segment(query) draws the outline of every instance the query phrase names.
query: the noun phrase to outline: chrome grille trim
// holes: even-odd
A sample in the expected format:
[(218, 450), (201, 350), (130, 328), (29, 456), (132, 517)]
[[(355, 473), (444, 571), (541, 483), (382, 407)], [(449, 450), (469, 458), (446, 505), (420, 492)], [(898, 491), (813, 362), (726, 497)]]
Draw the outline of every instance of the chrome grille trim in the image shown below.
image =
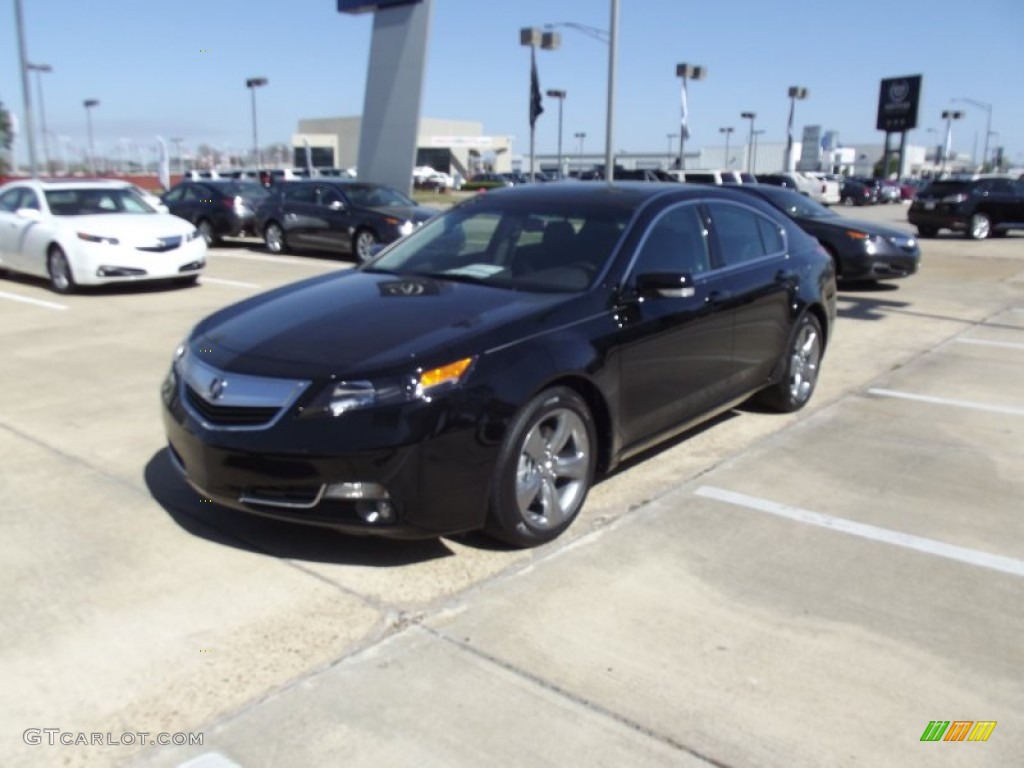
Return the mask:
[(238, 498), (239, 502), (249, 504), (290, 509), (311, 509), (317, 506), (321, 501), (327, 487), (324, 483), (319, 488), (314, 498), (310, 501), (287, 501), (282, 499), (276, 498), (261, 497), (253, 494), (240, 494)]

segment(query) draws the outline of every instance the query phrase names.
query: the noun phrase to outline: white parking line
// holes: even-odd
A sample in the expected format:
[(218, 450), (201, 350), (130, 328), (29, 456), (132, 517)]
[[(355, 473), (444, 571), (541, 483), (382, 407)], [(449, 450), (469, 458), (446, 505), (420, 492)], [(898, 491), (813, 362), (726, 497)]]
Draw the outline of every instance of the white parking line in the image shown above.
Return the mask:
[(877, 388), (869, 388), (867, 393), (879, 396), (904, 399), (921, 402), (958, 407), (1004, 414), (1024, 416), (1024, 408), (1011, 406), (1002, 406), (963, 400), (929, 396)]
[(961, 343), (980, 345), (1003, 348), (1018, 349), (1024, 350), (1024, 343), (1004, 342), (988, 340), (967, 338), (958, 338), (954, 340)]
[(70, 308), (67, 305), (36, 299), (21, 296), (5, 292), (0, 292), (0, 298), (5, 298), (10, 300), (34, 305), (55, 310), (66, 310)]
[[(216, 259), (223, 258), (228, 258), (244, 260), (265, 262), (277, 264), (302, 265), (315, 267), (324, 265), (324, 262), (319, 260), (309, 260), (283, 256), (268, 256), (257, 254), (223, 253), (209, 254), (208, 258)], [(347, 264), (336, 264), (328, 261), (327, 265), (332, 268), (340, 266), (352, 266)]]
[(201, 277), (201, 283), (209, 283), (237, 287), (257, 289), (262, 287), (262, 286), (255, 284), (244, 282), (212, 278), (205, 276)]
[(1024, 577), (1024, 560), (997, 555), (978, 550), (961, 547), (935, 540), (780, 504), (771, 501), (710, 486), (700, 486), (695, 493), (699, 496), (758, 511), (764, 512), (788, 519), (901, 547), (1018, 576)]
[(178, 768), (242, 768), (239, 764), (231, 760), (219, 752), (209, 752), (198, 756), (178, 765)]

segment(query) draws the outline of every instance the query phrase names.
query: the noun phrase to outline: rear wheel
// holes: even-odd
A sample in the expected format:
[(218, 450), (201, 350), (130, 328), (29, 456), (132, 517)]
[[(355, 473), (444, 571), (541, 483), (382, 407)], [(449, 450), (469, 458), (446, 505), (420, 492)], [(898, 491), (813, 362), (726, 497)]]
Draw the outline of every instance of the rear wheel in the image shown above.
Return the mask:
[(63, 250), (54, 244), (48, 252), (47, 263), (50, 285), (53, 291), (60, 294), (69, 294), (74, 292), (77, 287), (69, 264)]
[(766, 406), (782, 412), (791, 412), (799, 410), (810, 400), (816, 385), (824, 349), (824, 340), (820, 323), (814, 315), (809, 312), (803, 315), (796, 325), (782, 363), (783, 367), (783, 375), (778, 383), (758, 394), (758, 400)]
[(267, 249), (272, 253), (277, 254), (286, 253), (289, 249), (286, 236), (280, 225), (275, 222), (269, 222), (264, 231), (264, 237)]
[(986, 214), (980, 213), (976, 213), (970, 217), (967, 233), (969, 238), (977, 240), (986, 239), (991, 233), (991, 220)]
[(207, 219), (201, 219), (197, 224), (198, 231), (205, 241), (208, 247), (216, 246), (220, 241), (219, 237), (216, 233), (212, 223)]
[(565, 387), (554, 387), (539, 394), (522, 409), (509, 429), (498, 458), (485, 531), (494, 538), (521, 547), (533, 546), (553, 540), (568, 528), (581, 510), (595, 473), (597, 441), (593, 418), (587, 405), (575, 391)]

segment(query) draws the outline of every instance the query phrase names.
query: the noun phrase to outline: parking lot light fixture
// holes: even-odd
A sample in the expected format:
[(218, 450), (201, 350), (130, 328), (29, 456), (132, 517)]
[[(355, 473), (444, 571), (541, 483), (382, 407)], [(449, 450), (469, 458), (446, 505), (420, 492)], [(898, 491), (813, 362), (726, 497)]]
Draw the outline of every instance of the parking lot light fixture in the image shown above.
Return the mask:
[(545, 92), (548, 97), (558, 99), (559, 105), (558, 134), (558, 147), (557, 151), (558, 155), (558, 177), (562, 178), (564, 175), (562, 145), (563, 125), (563, 102), (567, 95), (567, 91), (563, 89), (550, 89)]
[(730, 164), (729, 155), (730, 141), (731, 135), (734, 131), (734, 127), (730, 126), (719, 128), (719, 132), (725, 134), (725, 155), (724, 168), (729, 170)]
[(268, 79), (264, 77), (255, 77), (246, 79), (246, 87), (250, 89), (251, 95), (252, 124), (253, 136), (253, 154), (257, 169), (262, 169), (262, 161), (259, 148), (257, 122), (256, 99), (256, 89), (268, 85)]
[(787, 143), (785, 157), (785, 165), (784, 170), (788, 171), (792, 170), (792, 165), (793, 127), (795, 112), (795, 104), (796, 100), (802, 100), (808, 98), (809, 92), (807, 88), (799, 86), (791, 86), (788, 90), (788, 96), (791, 101), (787, 126)]
[(579, 166), (578, 173), (582, 171), (583, 155), (584, 141), (587, 135), (585, 132), (575, 132), (574, 137), (579, 141), (578, 150), (578, 155), (579, 159), (578, 162)]
[(759, 129), (752, 132), (753, 140), (753, 153), (751, 174), (753, 172), (756, 176), (757, 160), (757, 152), (759, 137), (766, 132), (764, 129)]
[(543, 111), (540, 92), (539, 79), (537, 74), (535, 52), (537, 47), (547, 50), (556, 50), (560, 45), (561, 38), (560, 33), (552, 31), (546, 31), (536, 27), (526, 27), (520, 29), (520, 42), (522, 46), (530, 48), (531, 65), (530, 74), (530, 92), (529, 109), (530, 131), (530, 153), (529, 176), (532, 182), (535, 178), (535, 124), (537, 119)]
[(986, 135), (984, 143), (982, 158), (982, 172), (988, 160), (989, 138), (994, 132), (991, 129), (991, 122), (993, 105), (989, 103), (965, 97), (953, 98), (953, 102), (961, 102), (969, 104), (985, 110), (987, 114), (986, 123)]
[(681, 171), (685, 168), (685, 142), (689, 135), (688, 125), (689, 121), (688, 108), (688, 81), (693, 80), (700, 80), (706, 78), (707, 68), (701, 65), (693, 65), (685, 63), (681, 63), (676, 65), (676, 76), (682, 79), (681, 94), (680, 144), (678, 164)]
[(952, 133), (952, 122), (963, 118), (965, 113), (958, 110), (944, 110), (941, 114), (942, 118), (946, 121), (946, 135), (943, 150), (943, 156), (941, 170), (944, 174), (948, 169), (948, 162), (951, 151)]
[(749, 136), (747, 146), (747, 173), (753, 173), (753, 151), (754, 129), (754, 122), (756, 118), (756, 113), (748, 111), (741, 113), (741, 118), (749, 120), (750, 124), (749, 131)]
[(91, 114), (92, 109), (100, 105), (99, 99), (87, 99), (83, 101), (83, 105), (86, 111), (87, 121), (88, 145), (88, 150), (89, 170), (91, 175), (96, 175), (95, 155)]

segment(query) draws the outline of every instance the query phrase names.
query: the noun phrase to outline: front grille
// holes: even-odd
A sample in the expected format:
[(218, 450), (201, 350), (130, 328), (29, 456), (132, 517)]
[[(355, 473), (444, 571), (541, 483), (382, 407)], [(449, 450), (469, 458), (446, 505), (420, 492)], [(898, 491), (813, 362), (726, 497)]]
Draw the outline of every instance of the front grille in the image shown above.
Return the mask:
[(281, 408), (273, 407), (260, 407), (228, 406), (211, 404), (203, 398), (190, 386), (186, 384), (185, 389), (188, 404), (209, 424), (217, 426), (258, 426), (270, 422), (279, 412)]
[(150, 246), (138, 246), (137, 250), (148, 252), (152, 252), (161, 253), (176, 249), (181, 245), (183, 238), (179, 236), (159, 238), (157, 245)]

